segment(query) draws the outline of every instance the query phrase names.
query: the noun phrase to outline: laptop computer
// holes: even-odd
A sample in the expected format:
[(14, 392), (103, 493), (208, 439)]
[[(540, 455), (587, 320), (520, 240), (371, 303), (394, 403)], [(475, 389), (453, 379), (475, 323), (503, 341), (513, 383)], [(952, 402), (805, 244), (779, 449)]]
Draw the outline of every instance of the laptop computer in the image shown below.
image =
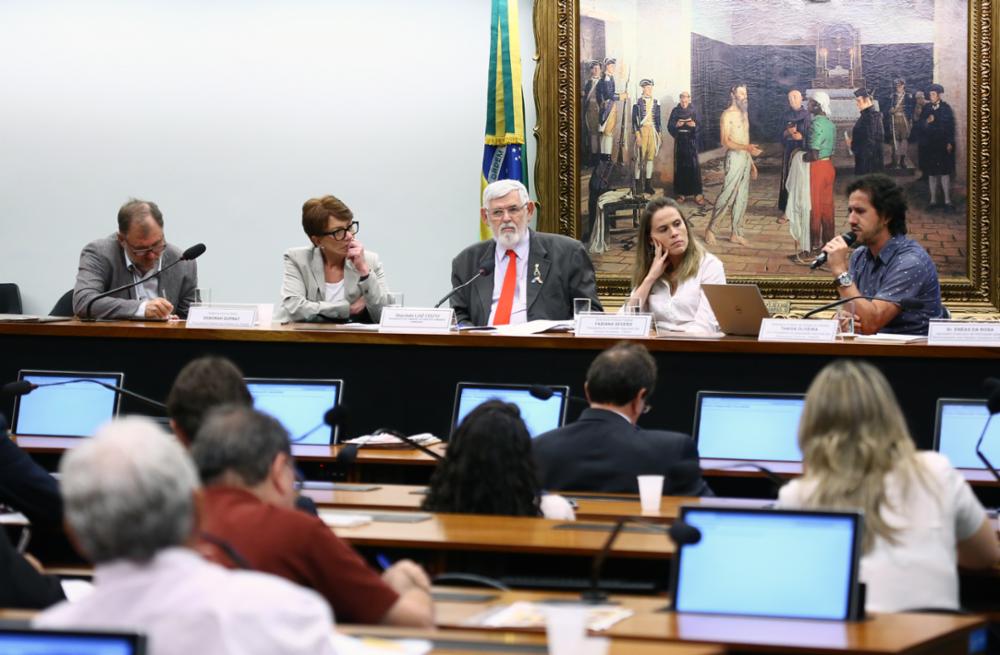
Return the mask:
[(135, 633), (100, 631), (34, 629), (27, 626), (0, 625), (0, 655), (65, 655), (69, 653), (76, 655), (145, 655), (147, 651), (147, 641), (144, 635)]
[(674, 610), (679, 612), (812, 619), (849, 620), (863, 613), (858, 577), (863, 521), (861, 513), (700, 506), (683, 506), (679, 519), (699, 530), (701, 537), (699, 543), (680, 546), (674, 558), (671, 585)]
[(41, 386), (28, 393), (16, 397), (11, 426), (13, 434), (21, 436), (70, 437), (87, 437), (92, 435), (98, 427), (117, 416), (120, 408), (120, 393), (98, 385), (95, 381), (119, 387), (123, 386), (124, 373), (118, 372), (85, 372), (30, 370), (19, 370), (18, 380), (30, 382)]
[(287, 430), (293, 443), (297, 445), (328, 445), (332, 443), (331, 430), (323, 423), (325, 412), (340, 403), (344, 380), (332, 379), (244, 378), (254, 401), (255, 408), (276, 418)]
[(699, 391), (696, 396), (695, 420), (692, 434), (697, 444), (701, 459), (739, 459), (743, 460), (801, 462), (802, 456), (797, 441), (799, 422), (804, 405), (805, 394), (705, 391)]
[(521, 415), (532, 438), (564, 425), (568, 403), (569, 389), (567, 385), (549, 387), (555, 392), (546, 400), (536, 399), (530, 392), (531, 385), (515, 384), (459, 382), (457, 385), (452, 420), (452, 430), (476, 407), (489, 400), (498, 400), (517, 405)]
[[(976, 453), (975, 446), (989, 416), (985, 399), (971, 399), (939, 398), (937, 404), (933, 443), (934, 450), (948, 457), (951, 464), (957, 468), (985, 470), (985, 466)], [(991, 423), (988, 431), (984, 437), (981, 448), (985, 456), (996, 466), (1000, 461), (1000, 419), (995, 418)]]
[(750, 336), (758, 336), (762, 320), (771, 317), (758, 286), (754, 284), (703, 284), (702, 289), (711, 307), (722, 332), (729, 335)]

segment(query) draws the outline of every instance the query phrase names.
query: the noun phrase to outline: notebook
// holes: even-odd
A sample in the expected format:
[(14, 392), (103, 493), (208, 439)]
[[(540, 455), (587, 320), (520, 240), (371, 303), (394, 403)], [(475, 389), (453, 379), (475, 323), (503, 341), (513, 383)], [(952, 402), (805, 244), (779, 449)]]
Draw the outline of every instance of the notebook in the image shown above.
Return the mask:
[(802, 458), (797, 441), (798, 426), (804, 403), (804, 394), (700, 391), (696, 395), (695, 420), (693, 433), (701, 459), (738, 459), (758, 461), (777, 461), (800, 462)]
[(858, 585), (858, 574), (863, 522), (861, 513), (687, 506), (681, 508), (680, 519), (701, 531), (699, 543), (679, 547), (674, 559), (671, 589), (675, 610), (681, 612), (814, 619), (848, 620), (863, 612)]
[(728, 335), (751, 336), (758, 336), (762, 320), (771, 316), (760, 293), (759, 287), (755, 284), (702, 284), (702, 289), (711, 307), (722, 332)]
[[(976, 453), (975, 446), (989, 416), (984, 399), (968, 399), (940, 398), (937, 402), (933, 449), (947, 456), (953, 467), (971, 469), (986, 469)], [(1000, 417), (996, 417), (991, 423), (982, 443), (981, 450), (995, 467), (1000, 461)]]
[(488, 400), (499, 400), (517, 405), (531, 438), (564, 425), (569, 394), (569, 386), (550, 386), (554, 394), (546, 400), (541, 400), (532, 396), (530, 392), (531, 385), (490, 383), (459, 382), (457, 386), (452, 419), (452, 430), (476, 407)]
[(291, 379), (269, 378), (245, 378), (248, 388), (254, 400), (254, 408), (275, 417), (287, 429), (293, 444), (326, 445), (332, 443), (330, 427), (323, 423), (325, 413), (340, 402), (343, 386), (343, 379)]
[(23, 627), (1, 626), (0, 631), (0, 654), (35, 655), (143, 655), (147, 652), (145, 636), (133, 633), (73, 630), (46, 630)]
[(118, 416), (121, 393), (101, 386), (94, 381), (119, 387), (123, 385), (124, 374), (120, 372), (76, 372), (64, 371), (20, 370), (17, 378), (40, 386), (29, 393), (16, 397), (11, 427), (13, 433), (20, 436), (84, 437), (92, 435), (98, 427)]

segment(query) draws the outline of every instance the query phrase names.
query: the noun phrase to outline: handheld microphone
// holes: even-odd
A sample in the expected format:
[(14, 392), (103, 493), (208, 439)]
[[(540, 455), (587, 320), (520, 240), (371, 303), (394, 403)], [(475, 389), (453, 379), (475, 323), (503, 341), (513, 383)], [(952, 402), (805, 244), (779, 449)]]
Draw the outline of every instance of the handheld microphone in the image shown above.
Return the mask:
[(20, 380), (8, 383), (0, 387), (0, 394), (19, 396), (28, 394), (39, 387), (59, 386), (67, 384), (82, 383), (92, 383), (137, 399), (166, 412), (167, 408), (165, 404), (119, 386), (88, 378), (81, 378), (56, 382), (37, 384), (24, 380)]
[(986, 404), (989, 415), (976, 443), (975, 450), (977, 456), (984, 464), (996, 480), (1000, 481), (1000, 474), (981, 450), (982, 443), (992, 420), (995, 415), (1000, 412), (1000, 379), (994, 378), (986, 378), (983, 383), (983, 387), (989, 394)]
[[(810, 269), (814, 270), (826, 263), (828, 254), (829, 253), (823, 252), (810, 264)], [(853, 245), (857, 239), (856, 234), (852, 231), (840, 235), (848, 247), (854, 246)]]
[(199, 243), (188, 248), (182, 253), (180, 258), (167, 266), (137, 281), (132, 282), (99, 294), (90, 299), (85, 308), (83, 316), (79, 317), (82, 320), (94, 320), (91, 313), (92, 306), (98, 300), (139, 285), (158, 277), (171, 268), (184, 261), (191, 261), (202, 255), (207, 249), (203, 243)]
[(439, 307), (456, 293), (469, 285), (479, 278), (490, 276), (493, 272), (495, 265), (493, 259), (482, 263), (477, 272), (472, 278), (450, 290), (443, 298), (434, 305), (435, 309)]
[[(536, 384), (532, 384), (528, 390), (530, 395), (539, 400), (545, 401), (549, 399), (555, 394), (555, 390), (551, 386)], [(574, 395), (568, 395), (567, 400), (571, 402), (583, 404), (589, 404), (585, 398)]]
[[(848, 302), (860, 299), (872, 301), (875, 300), (886, 300), (875, 296), (860, 295), (838, 299), (838, 300), (811, 310), (804, 315), (803, 318), (809, 318), (817, 313), (831, 309)], [(892, 302), (899, 305), (903, 310), (913, 310), (922, 308), (924, 305), (923, 301), (913, 298), (904, 298), (897, 301), (885, 301)]]

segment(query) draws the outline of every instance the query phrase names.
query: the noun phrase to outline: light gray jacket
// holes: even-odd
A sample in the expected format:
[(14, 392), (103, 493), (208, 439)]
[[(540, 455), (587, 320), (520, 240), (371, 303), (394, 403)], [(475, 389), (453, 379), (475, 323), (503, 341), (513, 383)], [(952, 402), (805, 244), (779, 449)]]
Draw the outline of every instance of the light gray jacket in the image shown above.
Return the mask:
[(351, 262), (347, 260), (344, 267), (344, 280), (345, 302), (331, 303), (325, 300), (326, 287), (323, 258), (320, 249), (315, 247), (298, 247), (287, 250), (284, 254), (284, 274), (281, 292), (281, 300), (275, 319), (282, 322), (299, 322), (323, 320), (345, 320), (349, 318), (350, 304), (363, 295), (370, 317), (377, 323), (380, 319), (382, 307), (386, 300), (386, 288), (384, 272), (377, 253), (365, 250), (365, 259), (370, 270), (370, 276), (363, 281)]

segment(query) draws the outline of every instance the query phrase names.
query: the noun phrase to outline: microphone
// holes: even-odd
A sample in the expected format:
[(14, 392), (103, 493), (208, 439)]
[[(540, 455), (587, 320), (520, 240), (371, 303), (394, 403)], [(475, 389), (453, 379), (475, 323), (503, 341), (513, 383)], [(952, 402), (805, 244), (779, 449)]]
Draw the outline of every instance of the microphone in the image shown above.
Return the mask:
[(207, 249), (203, 243), (199, 243), (187, 248), (181, 255), (179, 259), (151, 274), (137, 281), (132, 282), (99, 294), (90, 299), (86, 306), (81, 320), (94, 320), (91, 314), (91, 310), (94, 303), (98, 300), (111, 295), (139, 285), (158, 277), (171, 268), (184, 261), (191, 261), (202, 255)]
[(92, 383), (137, 399), (166, 412), (167, 408), (165, 404), (119, 386), (88, 378), (80, 378), (56, 382), (37, 384), (24, 380), (20, 380), (8, 383), (0, 387), (0, 394), (19, 396), (28, 394), (39, 387), (59, 386), (67, 384), (82, 383)]
[(607, 592), (600, 589), (600, 580), (603, 564), (619, 534), (627, 523), (634, 523), (666, 533), (666, 526), (661, 524), (638, 517), (623, 516), (616, 519), (610, 534), (592, 561), (590, 587), (581, 593), (581, 600), (589, 604), (616, 604), (609, 600)]
[(788, 481), (777, 474), (767, 467), (757, 463), (748, 461), (722, 467), (720, 467), (716, 470), (732, 470), (747, 467), (755, 469), (764, 474), (764, 477), (774, 485), (776, 494)]
[[(555, 394), (555, 390), (551, 386), (536, 384), (532, 384), (528, 390), (530, 395), (539, 400), (545, 401), (549, 399)], [(571, 402), (583, 404), (589, 404), (585, 398), (574, 395), (567, 396), (567, 400)]]
[(984, 464), (996, 480), (1000, 481), (1000, 474), (981, 450), (982, 443), (992, 420), (995, 415), (1000, 412), (1000, 379), (990, 377), (984, 380), (983, 385), (984, 389), (989, 393), (986, 404), (989, 415), (982, 431), (976, 443), (975, 450), (977, 456)]
[(459, 291), (472, 283), (477, 279), (481, 277), (486, 277), (492, 274), (496, 263), (492, 260), (482, 263), (477, 272), (472, 278), (450, 290), (443, 298), (434, 305), (434, 308), (438, 308), (446, 301)]
[[(803, 317), (804, 319), (809, 318), (817, 313), (831, 309), (848, 302), (859, 299), (868, 300), (886, 300), (876, 296), (858, 295), (850, 297), (838, 299), (837, 301), (824, 305), (809, 311)], [(892, 302), (899, 305), (903, 310), (914, 310), (922, 308), (925, 305), (923, 301), (913, 298), (904, 298), (897, 301), (885, 301)]]
[(375, 431), (375, 435), (387, 435), (397, 439), (402, 442), (411, 446), (416, 449), (421, 451), (438, 461), (442, 461), (446, 458), (439, 453), (409, 437), (395, 430), (382, 428)]
[(671, 524), (667, 532), (669, 536), (676, 546), (694, 545), (700, 542), (702, 536), (699, 529), (685, 522), (678, 519)]
[(342, 405), (335, 405), (326, 411), (321, 422), (302, 435), (290, 439), (291, 444), (301, 442), (321, 428), (328, 425), (331, 429), (330, 443), (336, 446), (337, 429), (346, 423), (346, 419), (349, 414), (348, 406)]
[[(814, 270), (826, 263), (828, 254), (829, 253), (823, 252), (810, 264), (810, 269)], [(852, 231), (840, 235), (848, 247), (854, 246), (853, 245), (857, 239), (856, 234)]]

